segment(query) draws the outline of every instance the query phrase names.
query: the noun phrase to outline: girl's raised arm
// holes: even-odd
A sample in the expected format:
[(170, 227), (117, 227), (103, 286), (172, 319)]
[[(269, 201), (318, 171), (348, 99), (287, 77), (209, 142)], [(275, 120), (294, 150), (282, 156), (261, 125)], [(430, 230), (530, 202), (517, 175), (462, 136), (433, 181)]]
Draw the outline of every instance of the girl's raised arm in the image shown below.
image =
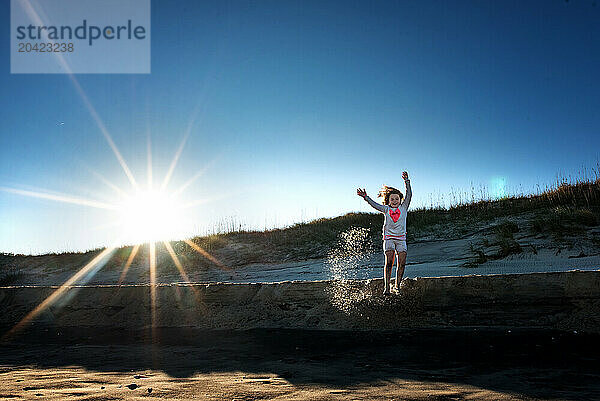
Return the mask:
[(364, 189), (357, 188), (357, 195), (361, 196), (367, 203), (375, 209), (383, 213), (385, 213), (385, 206), (381, 205), (374, 201), (369, 197)]
[(406, 171), (402, 172), (402, 176), (405, 182), (406, 191), (406, 195), (405, 198), (403, 202), (403, 207), (404, 205), (407, 210), (409, 206), (412, 196), (412, 192), (410, 182), (410, 180)]

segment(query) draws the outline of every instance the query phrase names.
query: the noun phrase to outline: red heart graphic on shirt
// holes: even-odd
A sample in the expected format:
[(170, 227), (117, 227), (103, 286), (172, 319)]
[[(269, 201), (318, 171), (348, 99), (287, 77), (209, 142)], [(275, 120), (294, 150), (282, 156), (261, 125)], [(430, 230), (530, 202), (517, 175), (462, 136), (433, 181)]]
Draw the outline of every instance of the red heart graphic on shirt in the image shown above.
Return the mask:
[(400, 209), (396, 209), (394, 210), (390, 209), (389, 212), (389, 213), (391, 217), (394, 222), (397, 222), (400, 217), (401, 211), (400, 213)]

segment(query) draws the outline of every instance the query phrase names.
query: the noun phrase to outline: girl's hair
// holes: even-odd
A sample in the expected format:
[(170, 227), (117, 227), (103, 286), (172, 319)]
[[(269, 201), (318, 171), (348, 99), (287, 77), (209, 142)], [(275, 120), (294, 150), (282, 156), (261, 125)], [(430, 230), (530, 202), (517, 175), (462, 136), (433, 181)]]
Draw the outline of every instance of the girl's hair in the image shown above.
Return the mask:
[(398, 194), (400, 197), (400, 201), (402, 201), (403, 197), (403, 195), (398, 189), (384, 185), (378, 194), (378, 197), (382, 197), (384, 198), (383, 203), (385, 205), (389, 205), (389, 198), (391, 194)]

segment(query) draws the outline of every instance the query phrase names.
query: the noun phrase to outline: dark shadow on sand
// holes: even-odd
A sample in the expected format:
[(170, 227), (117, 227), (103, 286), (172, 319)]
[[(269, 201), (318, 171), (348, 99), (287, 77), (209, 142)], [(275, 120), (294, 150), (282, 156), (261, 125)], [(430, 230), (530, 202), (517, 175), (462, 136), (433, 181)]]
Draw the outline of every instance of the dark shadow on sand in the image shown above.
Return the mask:
[(345, 386), (395, 378), (474, 385), (481, 388), (535, 398), (600, 399), (600, 358), (599, 335), (532, 329), (507, 330), (474, 328), (440, 329), (393, 331), (333, 331), (268, 329), (211, 331), (188, 329), (156, 329), (153, 342), (150, 330), (134, 332), (104, 330), (62, 329), (35, 327), (25, 331), (15, 340), (0, 347), (1, 364), (5, 366), (35, 365), (48, 368), (72, 365), (79, 365), (91, 370), (124, 372), (157, 368), (174, 377), (188, 377), (198, 373), (238, 371), (253, 373), (274, 372), (294, 384), (314, 383), (334, 387)]

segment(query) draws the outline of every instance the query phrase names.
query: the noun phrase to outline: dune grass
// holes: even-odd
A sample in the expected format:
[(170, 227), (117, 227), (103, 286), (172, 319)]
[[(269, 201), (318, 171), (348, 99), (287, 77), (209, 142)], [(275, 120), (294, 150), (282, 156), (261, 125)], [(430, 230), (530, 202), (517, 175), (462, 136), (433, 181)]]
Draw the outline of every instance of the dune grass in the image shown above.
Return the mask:
[[(490, 257), (501, 257), (522, 251), (512, 236), (521, 229), (514, 223), (507, 222), (497, 225), (497, 220), (517, 216), (528, 216), (532, 234), (552, 237), (557, 239), (580, 233), (587, 227), (596, 226), (600, 220), (600, 164), (588, 174), (574, 178), (558, 178), (554, 184), (530, 194), (513, 195), (498, 199), (476, 198), (473, 186), (471, 195), (457, 200), (448, 208), (438, 205), (411, 209), (407, 221), (407, 238), (409, 242), (425, 237), (442, 240), (472, 233), (476, 227), (496, 225), (491, 242), (501, 248), (497, 255), (488, 256), (478, 247), (471, 247), (477, 262), (482, 263)], [(261, 231), (234, 229), (228, 232), (196, 237), (189, 239), (226, 264), (232, 266), (240, 266), (252, 263), (273, 263), (325, 257), (338, 240), (341, 233), (353, 227), (368, 229), (370, 240), (375, 244), (381, 244), (382, 215), (375, 213), (352, 213), (333, 218), (324, 218), (283, 228)], [(80, 266), (102, 249), (97, 249), (84, 252), (33, 256), (0, 254), (0, 269), (7, 272), (10, 266), (15, 266), (26, 261), (27, 265), (42, 265), (51, 270), (67, 265)], [(183, 241), (173, 241), (172, 246), (182, 262), (195, 268), (209, 268), (212, 264)], [(125, 246), (117, 250), (105, 269), (123, 267), (133, 247)], [(157, 245), (158, 262), (168, 268), (175, 268), (162, 243)], [(142, 246), (135, 260), (147, 260), (148, 247)], [(11, 273), (0, 273), (0, 282), (4, 274), (10, 282)], [(229, 227), (237, 227), (232, 223)]]

